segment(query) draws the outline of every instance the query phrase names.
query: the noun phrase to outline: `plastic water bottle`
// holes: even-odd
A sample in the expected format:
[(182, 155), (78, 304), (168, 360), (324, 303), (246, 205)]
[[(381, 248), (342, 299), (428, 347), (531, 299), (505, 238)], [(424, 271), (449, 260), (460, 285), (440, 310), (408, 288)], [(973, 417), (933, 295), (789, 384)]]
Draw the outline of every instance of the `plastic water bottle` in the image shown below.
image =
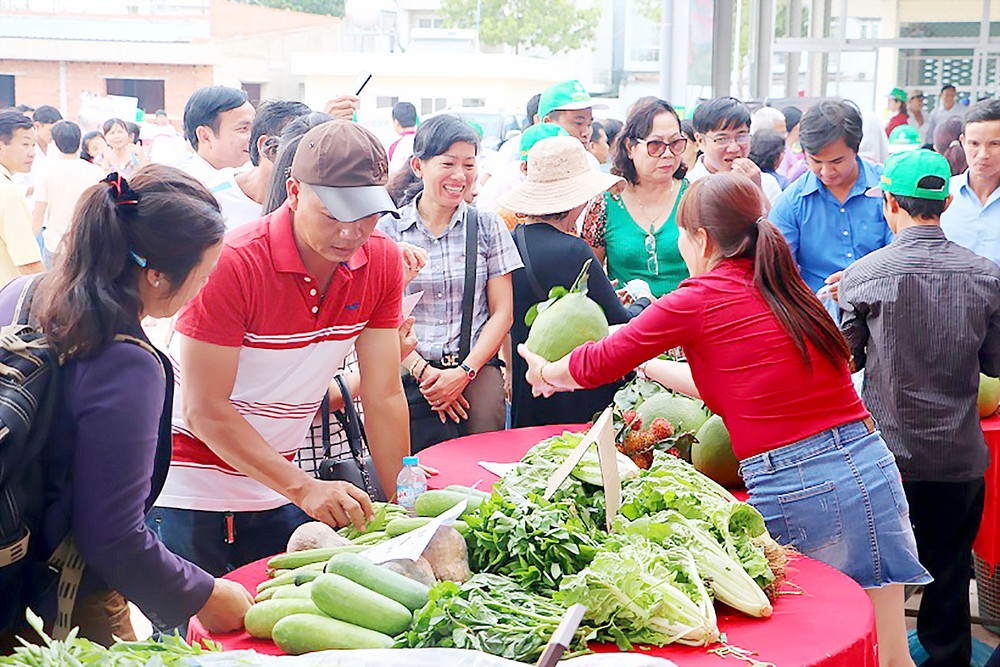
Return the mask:
[(425, 474), (418, 464), (418, 456), (407, 456), (402, 459), (403, 467), (397, 478), (397, 503), (411, 514), (415, 514), (415, 503), (417, 498), (427, 490), (426, 478)]

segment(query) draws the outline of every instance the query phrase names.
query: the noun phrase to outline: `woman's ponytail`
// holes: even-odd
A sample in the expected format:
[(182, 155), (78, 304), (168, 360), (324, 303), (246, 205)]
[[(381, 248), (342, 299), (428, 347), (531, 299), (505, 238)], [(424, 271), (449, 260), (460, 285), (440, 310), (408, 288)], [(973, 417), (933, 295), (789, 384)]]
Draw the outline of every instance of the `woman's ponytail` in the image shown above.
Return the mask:
[(783, 328), (791, 337), (805, 362), (809, 363), (808, 341), (833, 363), (841, 363), (850, 359), (848, 345), (832, 319), (801, 277), (789, 247), (779, 230), (760, 214), (764, 209), (764, 193), (748, 177), (725, 172), (701, 179), (688, 189), (681, 201), (678, 213), (678, 224), (689, 232), (703, 227), (724, 258), (744, 258), (753, 260), (755, 283), (768, 306)]
[(790, 335), (806, 362), (810, 359), (804, 342), (808, 339), (829, 361), (836, 363), (850, 360), (850, 352), (847, 343), (827, 311), (802, 279), (787, 242), (779, 230), (768, 220), (761, 218), (755, 222), (756, 229), (754, 248), (754, 280), (771, 311)]

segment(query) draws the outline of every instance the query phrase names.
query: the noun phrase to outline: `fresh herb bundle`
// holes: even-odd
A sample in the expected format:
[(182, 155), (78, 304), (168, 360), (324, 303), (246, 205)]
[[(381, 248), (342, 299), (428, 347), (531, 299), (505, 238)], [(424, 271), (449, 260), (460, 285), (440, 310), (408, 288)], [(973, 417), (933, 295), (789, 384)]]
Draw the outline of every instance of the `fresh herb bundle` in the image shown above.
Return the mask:
[[(412, 628), (397, 638), (397, 646), (407, 648), (439, 647), (478, 650), (513, 660), (532, 663), (538, 659), (567, 608), (548, 597), (527, 592), (507, 577), (488, 574), (477, 574), (460, 586), (453, 582), (441, 582), (431, 589), (429, 603), (416, 612)], [(570, 652), (585, 652), (589, 630), (581, 627), (575, 635)]]
[(571, 500), (546, 501), (539, 495), (532, 494), (527, 496), (509, 490), (505, 493), (498, 491), (480, 506), (478, 513), (467, 518), (469, 526), (470, 565), (474, 571), (508, 575), (527, 590), (536, 593), (550, 593), (557, 590), (563, 575), (577, 573), (589, 564), (597, 550), (599, 530), (590, 513), (579, 509)]

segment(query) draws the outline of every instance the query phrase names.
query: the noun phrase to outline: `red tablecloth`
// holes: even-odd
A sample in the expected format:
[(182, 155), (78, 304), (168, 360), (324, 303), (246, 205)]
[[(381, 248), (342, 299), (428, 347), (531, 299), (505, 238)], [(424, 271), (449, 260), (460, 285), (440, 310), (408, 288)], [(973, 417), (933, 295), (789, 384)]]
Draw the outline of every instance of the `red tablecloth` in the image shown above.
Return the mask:
[[(788, 593), (776, 601), (772, 617), (768, 619), (752, 619), (737, 613), (720, 613), (718, 625), (732, 645), (755, 651), (758, 659), (782, 667), (822, 666), (827, 667), (877, 667), (874, 615), (868, 597), (856, 584), (844, 575), (821, 563), (801, 557), (790, 568), (790, 584), (784, 587)], [(722, 659), (700, 647), (667, 647), (649, 649), (650, 654), (671, 659), (680, 667), (736, 667), (745, 663)], [(263, 654), (280, 655), (280, 650), (270, 641), (253, 639), (245, 632), (211, 636), (192, 618), (187, 639), (191, 642), (209, 638), (220, 643), (225, 650), (253, 649)], [(251, 592), (266, 578), (266, 560), (261, 560), (229, 573), (226, 578), (242, 583)], [(592, 646), (599, 652), (617, 650), (612, 646)]]
[(978, 556), (994, 567), (1000, 564), (1000, 459), (1000, 415), (982, 420), (982, 427), (991, 456), (991, 462), (986, 474), (986, 490), (983, 517), (973, 549)]
[[(737, 613), (719, 613), (719, 625), (730, 644), (756, 652), (759, 660), (781, 667), (833, 666), (842, 667), (876, 667), (878, 663), (873, 609), (865, 592), (845, 575), (819, 562), (804, 557), (795, 560), (790, 568), (789, 579), (774, 607), (774, 613), (770, 619), (752, 619)], [(516, 462), (535, 443), (567, 428), (578, 431), (581, 427), (548, 426), (477, 435), (446, 442), (421, 452), (421, 463), (438, 469), (440, 474), (429, 479), (428, 487), (442, 488), (450, 484), (470, 485), (481, 480), (480, 488), (489, 488), (498, 478), (477, 465), (477, 461)], [(650, 654), (672, 659), (681, 667), (723, 667), (745, 663), (736, 660), (724, 660), (700, 647), (667, 647), (650, 650)], [(252, 639), (244, 632), (210, 637), (227, 650), (252, 649), (268, 654), (280, 653), (271, 642)], [(266, 577), (264, 560), (231, 572), (227, 578), (240, 582), (251, 591)], [(209, 637), (193, 618), (189, 630), (189, 640), (194, 641)], [(593, 646), (596, 651), (614, 651), (614, 646)]]

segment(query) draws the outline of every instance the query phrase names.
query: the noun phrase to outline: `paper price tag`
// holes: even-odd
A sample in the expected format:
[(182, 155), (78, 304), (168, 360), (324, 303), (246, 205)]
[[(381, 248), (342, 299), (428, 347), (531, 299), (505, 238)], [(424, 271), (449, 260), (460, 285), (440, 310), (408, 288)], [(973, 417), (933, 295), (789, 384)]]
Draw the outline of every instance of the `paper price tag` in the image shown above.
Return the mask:
[(415, 307), (420, 300), (424, 293), (424, 291), (420, 291), (409, 295), (405, 295), (402, 300), (401, 308), (403, 319), (409, 317)]
[(427, 525), (373, 547), (360, 554), (377, 565), (391, 560), (406, 559), (412, 561), (419, 559), (440, 526), (450, 526), (467, 509), (468, 500), (463, 500), (455, 506), (431, 521)]

